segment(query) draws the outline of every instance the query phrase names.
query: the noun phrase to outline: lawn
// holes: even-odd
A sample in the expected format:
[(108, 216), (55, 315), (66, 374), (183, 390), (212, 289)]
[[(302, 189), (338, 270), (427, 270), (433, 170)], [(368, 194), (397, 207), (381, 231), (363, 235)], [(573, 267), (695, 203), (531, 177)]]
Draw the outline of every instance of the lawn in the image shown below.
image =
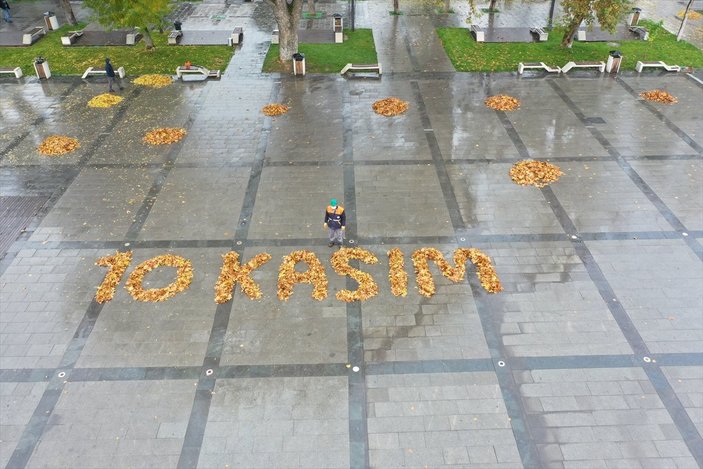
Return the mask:
[(20, 66), (26, 75), (34, 75), (33, 60), (38, 56), (44, 57), (49, 63), (53, 75), (81, 75), (87, 67), (104, 67), (104, 57), (110, 57), (115, 67), (124, 67), (128, 75), (139, 75), (147, 73), (157, 73), (174, 74), (176, 67), (188, 60), (195, 64), (204, 66), (211, 69), (225, 69), (233, 53), (233, 48), (226, 46), (167, 46), (168, 33), (161, 34), (153, 31), (152, 36), (156, 47), (148, 52), (145, 48), (142, 40), (134, 46), (62, 46), (60, 37), (70, 30), (80, 30), (84, 25), (80, 24), (72, 26), (68, 25), (50, 33), (30, 47), (0, 47), (0, 67), (11, 67)]
[[(299, 44), (299, 51), (306, 56), (306, 73), (337, 73), (348, 63), (377, 63), (377, 58), (372, 31), (368, 29), (357, 29), (353, 31), (344, 29), (345, 41), (341, 44), (330, 43), (320, 44)], [(279, 51), (279, 45), (271, 45), (264, 63), (263, 72), (292, 72), (292, 60), (282, 64), (278, 59)]]
[(572, 49), (564, 49), (560, 47), (563, 30), (556, 29), (549, 34), (549, 40), (542, 43), (477, 43), (465, 28), (439, 28), (437, 32), (443, 43), (446, 52), (457, 71), (516, 71), (518, 62), (544, 62), (549, 65), (562, 66), (570, 61), (606, 61), (610, 50), (616, 49), (621, 51), (623, 55), (622, 69), (634, 69), (637, 61), (647, 61), (660, 60), (670, 64), (698, 68), (703, 67), (703, 53), (693, 45), (683, 41), (677, 42), (674, 35), (650, 22), (640, 22), (652, 32), (653, 41), (622, 41), (616, 47), (605, 42), (574, 42)]

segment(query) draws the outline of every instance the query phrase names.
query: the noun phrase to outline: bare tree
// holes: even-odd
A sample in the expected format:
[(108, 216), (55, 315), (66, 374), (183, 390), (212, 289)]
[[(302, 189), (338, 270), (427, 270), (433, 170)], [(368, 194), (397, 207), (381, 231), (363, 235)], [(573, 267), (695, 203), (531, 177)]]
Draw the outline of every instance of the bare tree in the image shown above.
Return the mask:
[(631, 0), (562, 0), (562, 7), (564, 11), (565, 32), (561, 44), (562, 47), (571, 48), (573, 42), (573, 38), (581, 24), (585, 22), (589, 26), (593, 24), (597, 19), (603, 29), (614, 31), (626, 11), (631, 5)]
[(315, 0), (307, 0), (308, 10), (308, 14), (315, 17), (316, 13)]
[(685, 26), (687, 22), (688, 17), (691, 6), (692, 6), (693, 0), (689, 0), (684, 13), (683, 18), (676, 37), (677, 41), (680, 41), (682, 38)]
[(302, 10), (303, 0), (267, 0), (273, 5), (273, 11), (279, 30), (279, 60), (283, 62), (291, 59), (293, 54), (298, 52), (298, 31)]
[(78, 24), (76, 19), (69, 0), (59, 0), (59, 6), (63, 11), (65, 15), (66, 21), (68, 24), (73, 25)]

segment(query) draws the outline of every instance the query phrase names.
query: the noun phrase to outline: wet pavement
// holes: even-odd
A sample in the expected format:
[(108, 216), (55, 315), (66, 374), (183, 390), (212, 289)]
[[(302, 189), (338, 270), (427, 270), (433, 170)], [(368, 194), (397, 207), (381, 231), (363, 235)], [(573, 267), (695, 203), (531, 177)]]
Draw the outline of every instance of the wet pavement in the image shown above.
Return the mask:
[[(0, 81), (0, 214), (4, 225), (16, 227), (0, 265), (0, 466), (11, 468), (195, 467), (206, 468), (338, 467), (571, 468), (703, 468), (703, 129), (703, 86), (687, 75), (651, 73), (610, 77), (581, 72), (568, 77), (454, 73), (431, 28), (444, 17), (383, 14), (391, 5), (359, 1), (358, 27), (372, 26), (384, 71), (382, 80), (347, 79), (334, 75), (285, 76), (259, 73), (270, 38), (270, 20), (228, 13), (263, 8), (258, 2), (226, 6), (204, 3), (196, 7), (220, 12), (187, 19), (193, 27), (215, 21), (214, 28), (244, 27), (245, 36), (222, 80), (149, 89), (126, 83), (123, 103), (110, 109), (88, 109), (84, 104), (105, 86), (68, 78), (39, 83), (33, 78)], [(337, 197), (347, 210), (347, 244), (371, 250), (381, 262), (360, 267), (378, 282), (379, 295), (365, 302), (344, 304), (334, 293), (356, 285), (333, 272), (321, 217), (329, 198)], [(490, 256), (505, 291), (486, 294), (469, 264), (466, 280), (454, 284), (432, 267), (438, 292), (430, 298), (419, 296), (409, 254), (421, 247), (437, 247), (448, 259), (457, 247), (477, 247)], [(190, 259), (195, 275), (188, 289), (163, 303), (135, 302), (123, 286), (137, 264), (167, 252)], [(329, 297), (313, 301), (309, 285), (297, 285), (287, 303), (276, 299), (276, 285), (281, 257), (301, 248), (317, 254), (329, 278)], [(232, 302), (216, 305), (213, 289), (227, 251), (236, 251), (244, 262), (265, 251), (273, 258), (251, 275), (264, 292), (261, 300), (248, 300), (237, 285)], [(514, 185), (507, 173), (514, 162), (527, 158), (551, 161), (565, 173), (558, 182), (541, 189)], [(132, 250), (134, 258), (112, 301), (99, 305), (93, 297), (107, 270), (94, 262), (117, 251)], [(406, 298), (391, 295), (386, 251), (400, 247), (410, 279)], [(82, 147), (64, 157), (44, 158), (34, 150), (45, 136), (56, 133), (78, 137)], [(177, 144), (154, 147), (141, 143), (142, 134), (153, 127), (185, 127), (189, 134)], [(393, 119), (373, 114), (372, 102), (390, 95), (409, 101), (409, 112)], [(521, 109), (509, 113), (485, 108), (485, 97), (505, 93), (521, 99)], [(661, 88), (680, 98), (671, 106), (641, 101), (639, 91)], [(160, 267), (145, 277), (145, 288), (163, 287), (173, 281), (174, 269)], [(275, 101), (290, 105), (288, 114), (266, 118), (259, 109)]]

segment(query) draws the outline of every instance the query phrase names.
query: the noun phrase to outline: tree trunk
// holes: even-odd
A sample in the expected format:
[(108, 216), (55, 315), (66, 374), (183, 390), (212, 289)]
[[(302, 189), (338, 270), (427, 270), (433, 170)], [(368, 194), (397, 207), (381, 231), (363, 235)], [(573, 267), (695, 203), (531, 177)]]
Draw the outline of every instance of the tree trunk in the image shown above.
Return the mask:
[(444, 9), (446, 13), (449, 13), (451, 9), (451, 5), (450, 0), (445, 0), (445, 2)]
[(571, 22), (567, 27), (561, 43), (561, 47), (571, 48), (573, 43), (573, 38), (576, 34), (584, 18), (574, 18)]
[(293, 0), (290, 4), (285, 0), (275, 0), (273, 5), (274, 7), (274, 16), (278, 25), (279, 33), (279, 60), (283, 63), (290, 61), (294, 53), (298, 52), (298, 31), (302, 10), (303, 0)]
[(685, 26), (687, 22), (689, 11), (692, 5), (693, 1), (694, 0), (689, 0), (688, 4), (687, 4), (681, 24), (676, 36), (676, 40), (679, 41), (682, 39), (683, 34)]
[(312, 16), (316, 16), (315, 0), (307, 0), (308, 10), (308, 14)]
[(496, 6), (497, 0), (491, 0), (491, 1), (488, 8), (490, 11), (494, 11), (496, 8)]
[(154, 45), (153, 40), (150, 34), (148, 27), (145, 27), (141, 29), (143, 35), (143, 39), (145, 44), (146, 49), (153, 49)]
[(59, 3), (61, 8), (64, 12), (67, 24), (74, 25), (78, 23), (73, 12), (72, 7), (69, 0), (60, 0)]
[(393, 0), (393, 11), (395, 15), (399, 14), (399, 0)]

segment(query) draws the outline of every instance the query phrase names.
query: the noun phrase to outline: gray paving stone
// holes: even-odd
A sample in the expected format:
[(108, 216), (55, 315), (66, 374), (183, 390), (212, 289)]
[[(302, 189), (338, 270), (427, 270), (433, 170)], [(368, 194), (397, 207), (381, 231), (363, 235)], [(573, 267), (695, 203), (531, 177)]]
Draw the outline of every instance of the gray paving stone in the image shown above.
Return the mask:
[[(134, 251), (132, 262), (116, 291), (114, 299), (105, 304), (78, 362), (77, 367), (191, 366), (198, 366), (202, 364), (216, 307), (214, 300), (214, 286), (222, 264), (221, 255), (228, 251), (224, 249), (146, 249)], [(168, 253), (179, 255), (191, 261), (194, 273), (191, 287), (165, 302), (141, 302), (134, 300), (124, 287), (129, 275), (142, 262), (153, 257)], [(175, 268), (161, 267), (144, 276), (144, 288), (162, 288), (175, 280)], [(93, 282), (96, 289), (103, 278), (96, 275)]]
[[(434, 168), (426, 165), (388, 167), (364, 166), (355, 168), (358, 231), (360, 236), (447, 236), (454, 235), (450, 220)], [(422, 192), (423, 197), (416, 197), (418, 191)], [(395, 181), (390, 186), (386, 181)]]
[(699, 288), (703, 274), (700, 262), (680, 240), (634, 241), (625, 242), (617, 241), (588, 242), (588, 246), (619, 299), (652, 352), (689, 352), (700, 351), (703, 343), (703, 318), (700, 314), (700, 306), (703, 302), (703, 291)]
[[(371, 467), (397, 467), (401, 465), (441, 467), (457, 464), (476, 464), (482, 467), (499, 467), (498, 463), (515, 463), (519, 460), (506, 411), (499, 396), (499, 390), (494, 376), (489, 373), (442, 373), (435, 375), (446, 381), (446, 385), (424, 386), (415, 382), (418, 375), (372, 376), (367, 377), (369, 409), (378, 409), (380, 405), (398, 404), (407, 412), (404, 417), (382, 417), (370, 412), (368, 422), (370, 441), (378, 442), (382, 441), (400, 445), (401, 452), (390, 447), (384, 451), (370, 451)], [(374, 402), (372, 390), (386, 388), (391, 402)], [(494, 395), (493, 406), (485, 410), (471, 405), (475, 401), (486, 403), (485, 395)], [(445, 427), (436, 425), (437, 416), (453, 409), (455, 410), (439, 421), (447, 423)]]
[[(143, 381), (139, 382), (99, 382), (67, 383), (50, 419), (46, 432), (29, 461), (29, 467), (73, 467), (87, 465), (97, 467), (104, 464), (107, 458), (119, 467), (131, 463), (143, 467), (158, 460), (173, 463), (177, 461), (195, 389), (190, 381)], [(170, 428), (171, 436), (155, 438), (151, 435), (130, 433), (132, 427), (151, 423)]]
[[(147, 240), (162, 239), (227, 239), (233, 237), (239, 220), (239, 214), (250, 173), (249, 169), (196, 169), (192, 168), (186, 169), (175, 168), (170, 173), (153, 208), (150, 213), (138, 238)], [(222, 188), (217, 192), (202, 191), (203, 185), (212, 185)]]
[[(671, 227), (644, 195), (619, 168), (615, 162), (586, 162), (582, 163), (571, 163), (561, 166), (565, 174), (558, 184), (553, 185), (553, 189), (566, 211), (573, 214), (572, 219), (578, 230), (584, 232), (619, 231), (669, 231)], [(607, 203), (607, 201), (615, 197), (620, 202), (615, 206)], [(586, 179), (589, 184), (583, 184)]]
[[(383, 80), (360, 80), (312, 74), (300, 79), (259, 73), (274, 23), (270, 9), (262, 3), (181, 5), (180, 15), (190, 29), (245, 27), (246, 36), (221, 80), (146, 90), (125, 82), (127, 102), (110, 109), (87, 109), (86, 100), (105, 89), (103, 79), (84, 83), (65, 77), (0, 82), (0, 196), (49, 200), (0, 261), (0, 462), (7, 465), (21, 437), (27, 441), (29, 462), (18, 467), (296, 467), (364, 467), (414, 467), (521, 468), (532, 457), (547, 468), (686, 468), (698, 466), (680, 433), (683, 409), (701, 431), (701, 376), (694, 355), (664, 353), (700, 353), (701, 267), (696, 243), (674, 231), (685, 229), (700, 243), (700, 92), (685, 74), (628, 76), (604, 80), (582, 75), (543, 80), (504, 74), (456, 74), (432, 29), (440, 25), (465, 26), (466, 2), (452, 2), (455, 15), (434, 15), (428, 5), (403, 5), (406, 15), (388, 16), (388, 4), (357, 3), (357, 27), (373, 27)], [(122, 247), (150, 189), (158, 192), (135, 244), (135, 262), (169, 251), (192, 258), (196, 269), (192, 287), (165, 304), (136, 304), (119, 285), (116, 299), (97, 310), (88, 307), (105, 270), (92, 263)], [(409, 257), (410, 292), (404, 299), (390, 296), (388, 283), (387, 236), (409, 253), (426, 245), (452, 252), (451, 238), (489, 253), (505, 289), (500, 295), (473, 294), (467, 282), (452, 284), (434, 271), (438, 294), (428, 299), (417, 296)], [(330, 269), (321, 214), (331, 196), (346, 204), (357, 242), (377, 254), (380, 264), (362, 267), (377, 280), (381, 294), (361, 305), (345, 305), (333, 297), (347, 282)], [(215, 306), (212, 291), (224, 253), (238, 228), (247, 259), (259, 252), (270, 252), (274, 259), (252, 275), (265, 292), (262, 301), (246, 300), (237, 287), (232, 305)], [(330, 280), (329, 298), (319, 303), (309, 298), (310, 286), (298, 285), (287, 304), (275, 299), (279, 258), (295, 249), (313, 249), (322, 260)], [(661, 381), (652, 384), (642, 368), (592, 368), (628, 364), (633, 352), (602, 296), (610, 287), (666, 375), (677, 399), (666, 399)], [(566, 174), (547, 191), (515, 186), (506, 176), (511, 162), (524, 156), (556, 162)], [(507, 27), (545, 21), (549, 1), (503, 6), (501, 14), (476, 19)], [(56, 382), (60, 399), (46, 414), (45, 376), (53, 376), (69, 345), (80, 356), (66, 383)], [(82, 148), (61, 158), (38, 157), (35, 147), (48, 132), (78, 136)], [(187, 137), (175, 146), (150, 147), (141, 142), (145, 131), (157, 126), (187, 127)], [(403, 116), (388, 119), (370, 111), (373, 101), (396, 95), (411, 105)], [(680, 98), (678, 106), (644, 105), (634, 95), (652, 88), (668, 89)], [(501, 114), (484, 107), (485, 97), (502, 92), (522, 101), (519, 111)], [(304, 23), (305, 28), (329, 28), (329, 13), (340, 10), (348, 20), (347, 3), (318, 4), (328, 17)], [(263, 117), (261, 106), (275, 101), (289, 104), (289, 114), (274, 118)], [(343, 373), (345, 362), (354, 360), (366, 375), (310, 377), (308, 373)], [(490, 367), (489, 358), (508, 362), (507, 373), (446, 371)], [(195, 379), (208, 349), (216, 379)], [(173, 270), (161, 269), (146, 277), (151, 286), (170, 283)], [(17, 4), (40, 20), (46, 0)], [(568, 241), (563, 227), (573, 223), (587, 241)], [(253, 215), (237, 227), (244, 199)], [(76, 332), (80, 320), (96, 319), (95, 327)], [(126, 381), (91, 381), (121, 375)], [(592, 281), (600, 270), (608, 283)]]
[[(295, 378), (218, 380), (214, 393), (198, 467), (211, 467), (221, 461), (228, 461), (253, 467), (266, 467), (282, 465), (289, 467), (347, 467), (349, 459), (348, 451), (347, 392), (346, 378), (336, 377), (311, 377), (307, 378)], [(263, 420), (258, 416), (247, 412), (252, 408), (268, 408), (268, 406), (293, 408), (293, 415)], [(324, 425), (325, 431), (297, 433), (294, 429), (299, 425), (306, 425), (306, 429), (318, 425)], [(224, 447), (208, 442), (220, 440), (223, 435), (227, 435), (228, 443)], [(307, 406), (312, 412), (298, 415), (295, 410), (300, 406)]]
[[(528, 411), (528, 423), (533, 435), (539, 435), (536, 439), (542, 461), (560, 461), (571, 462), (574, 467), (625, 467), (661, 463), (664, 468), (668, 459), (674, 455), (682, 457), (688, 449), (680, 435), (673, 435), (670, 440), (664, 435), (661, 426), (670, 424), (671, 419), (656, 394), (639, 392), (629, 401), (626, 391), (614, 396), (612, 388), (604, 388), (607, 395), (597, 395), (598, 387), (593, 387), (594, 395), (580, 395), (576, 388), (570, 394), (564, 385), (569, 383), (614, 382), (622, 383), (645, 378), (643, 370), (636, 368), (613, 368), (607, 369), (535, 370), (531, 372), (533, 383), (528, 383), (518, 377), (518, 383), (522, 396), (540, 394), (534, 384), (540, 382), (549, 386), (542, 389), (544, 411)], [(551, 394), (551, 386), (562, 387), (563, 395), (574, 400), (557, 400), (568, 405), (564, 408), (548, 409), (554, 399)], [(650, 399), (658, 402), (655, 409), (648, 405), (635, 405)], [(684, 458), (684, 464), (696, 464), (694, 458)], [(568, 406), (570, 402), (579, 408), (571, 410)]]
[(47, 241), (84, 240), (102, 241), (123, 239), (132, 223), (142, 202), (150, 189), (155, 172), (153, 169), (119, 169), (109, 168), (93, 169), (85, 168), (58, 201), (51, 212), (45, 217), (37, 230), (31, 235), (31, 240), (40, 242)]
[(269, 167), (262, 171), (257, 197), (257, 201), (249, 227), (249, 237), (253, 239), (326, 238), (328, 232), (323, 228), (324, 212), (331, 198), (336, 198), (344, 207), (342, 171), (340, 167), (295, 167), (289, 168)]

